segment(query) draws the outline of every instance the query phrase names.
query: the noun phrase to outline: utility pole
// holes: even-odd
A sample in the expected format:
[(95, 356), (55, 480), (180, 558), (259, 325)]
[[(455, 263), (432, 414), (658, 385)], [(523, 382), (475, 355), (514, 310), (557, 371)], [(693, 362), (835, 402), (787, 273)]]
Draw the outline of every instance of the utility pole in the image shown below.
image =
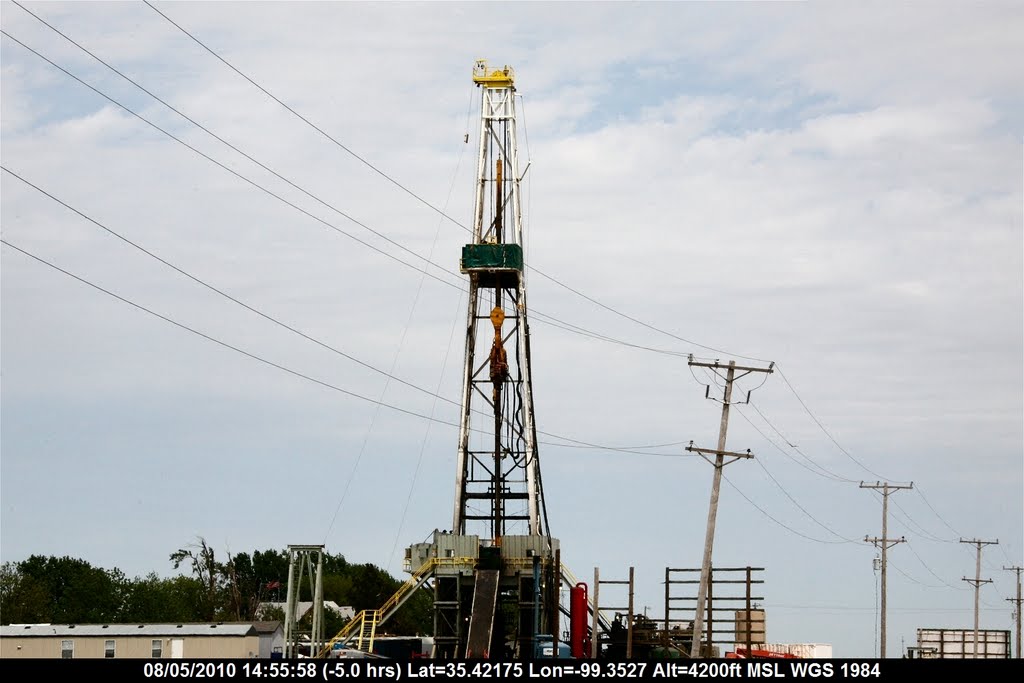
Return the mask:
[(1024, 568), (1018, 566), (1013, 567), (1003, 567), (1003, 570), (1014, 571), (1017, 576), (1017, 585), (1016, 598), (1006, 598), (1006, 600), (1015, 604), (1015, 616), (1014, 618), (1016, 626), (1016, 658), (1021, 659), (1021, 637), (1022, 633), (1021, 622), (1022, 587), (1021, 578), (1021, 574)]
[(874, 489), (881, 489), (883, 498), (882, 513), (882, 538), (870, 538), (865, 535), (865, 542), (869, 542), (881, 549), (881, 595), (880, 638), (880, 658), (886, 658), (886, 605), (887, 585), (886, 581), (887, 559), (887, 549), (899, 543), (905, 542), (905, 538), (891, 539), (887, 537), (887, 508), (888, 498), (891, 493), (901, 489), (912, 489), (913, 483), (906, 485), (894, 485), (887, 483), (866, 484), (862, 481), (859, 488)]
[(994, 541), (970, 540), (960, 539), (960, 543), (974, 544), (977, 548), (976, 571), (976, 576), (973, 580), (962, 576), (962, 580), (974, 585), (975, 589), (974, 612), (974, 647), (973, 658), (978, 659), (979, 620), (980, 594), (980, 585), (987, 583), (992, 583), (991, 579), (982, 580), (980, 576), (981, 570), (981, 553), (983, 545), (998, 544), (998, 539)]
[[(701, 645), (707, 597), (709, 590), (713, 545), (721, 478), (724, 466), (740, 459), (753, 457), (749, 450), (744, 453), (738, 453), (725, 451), (727, 428), (734, 381), (754, 372), (773, 373), (774, 362), (765, 368), (738, 366), (731, 360), (726, 367), (716, 361), (712, 363), (697, 362), (691, 354), (688, 363), (690, 367), (712, 368), (718, 375), (718, 369), (727, 368), (725, 383), (721, 422), (717, 449), (705, 449), (694, 447), (692, 440), (686, 450), (700, 454), (709, 463), (708, 454), (715, 454), (713, 481), (707, 523), (704, 552), (695, 615), (692, 632), (691, 658), (701, 657)], [(736, 376), (736, 370), (742, 371), (740, 375)], [(727, 463), (724, 457), (732, 457)], [(709, 386), (706, 391), (706, 398), (710, 390)], [(749, 402), (749, 393), (745, 402)]]

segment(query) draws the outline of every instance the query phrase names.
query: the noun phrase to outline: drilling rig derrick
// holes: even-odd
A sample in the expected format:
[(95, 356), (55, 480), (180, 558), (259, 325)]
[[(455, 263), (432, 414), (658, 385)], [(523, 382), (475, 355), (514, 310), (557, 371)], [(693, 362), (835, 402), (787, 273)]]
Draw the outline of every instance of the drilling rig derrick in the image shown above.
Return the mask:
[(534, 417), (526, 292), (523, 229), (516, 126), (514, 72), (510, 67), (494, 69), (481, 59), (474, 65), (473, 80), (481, 90), (481, 110), (472, 243), (463, 246), (460, 267), (469, 280), (455, 501), (451, 531), (435, 531), (432, 540), (407, 548), (405, 570), (414, 573), (429, 564), (434, 575), (434, 658), (532, 658), (544, 634), (558, 635), (560, 564), (558, 540), (550, 537), (543, 498)]

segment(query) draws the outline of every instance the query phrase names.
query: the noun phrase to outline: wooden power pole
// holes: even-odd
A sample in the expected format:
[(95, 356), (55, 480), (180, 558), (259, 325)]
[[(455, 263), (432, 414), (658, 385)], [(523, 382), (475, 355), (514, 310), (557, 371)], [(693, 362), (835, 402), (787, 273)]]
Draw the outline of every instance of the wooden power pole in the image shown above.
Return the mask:
[(887, 584), (886, 580), (887, 572), (887, 549), (899, 543), (905, 542), (905, 538), (891, 539), (887, 537), (887, 504), (889, 495), (897, 490), (914, 488), (912, 482), (908, 485), (894, 485), (887, 483), (866, 484), (861, 481), (860, 488), (882, 490), (882, 538), (865, 537), (865, 541), (881, 548), (881, 595), (880, 618), (880, 658), (886, 658), (886, 628)]
[[(709, 454), (715, 455), (713, 481), (709, 509), (701, 574), (692, 633), (691, 658), (702, 657), (701, 644), (706, 604), (709, 588), (714, 537), (722, 471), (725, 465), (740, 459), (753, 457), (749, 450), (744, 453), (738, 453), (725, 451), (727, 428), (734, 381), (739, 378), (754, 372), (773, 373), (773, 363), (766, 368), (738, 366), (731, 360), (726, 367), (716, 361), (712, 363), (696, 362), (691, 354), (688, 366), (710, 368), (716, 372), (720, 369), (726, 369), (724, 396), (717, 449), (705, 449), (694, 447), (692, 440), (686, 450), (697, 453), (706, 459)], [(736, 374), (737, 370), (742, 372), (737, 378)], [(733, 458), (726, 463), (725, 457)]]
[(981, 579), (980, 575), (981, 571), (981, 553), (983, 545), (998, 544), (998, 539), (994, 541), (968, 540), (960, 539), (961, 543), (975, 544), (977, 548), (976, 571), (976, 575), (974, 579), (970, 579), (966, 577), (962, 577), (963, 580), (974, 585), (975, 590), (974, 611), (974, 646), (973, 658), (978, 658), (979, 623), (980, 591), (980, 585), (987, 583), (991, 583), (992, 579)]
[(1014, 619), (1016, 627), (1016, 658), (1021, 659), (1021, 638), (1022, 634), (1021, 619), (1022, 587), (1021, 578), (1021, 574), (1024, 568), (1018, 566), (1013, 567), (1003, 567), (1004, 570), (1015, 572), (1017, 577), (1016, 588), (1016, 598), (1006, 598), (1015, 605)]

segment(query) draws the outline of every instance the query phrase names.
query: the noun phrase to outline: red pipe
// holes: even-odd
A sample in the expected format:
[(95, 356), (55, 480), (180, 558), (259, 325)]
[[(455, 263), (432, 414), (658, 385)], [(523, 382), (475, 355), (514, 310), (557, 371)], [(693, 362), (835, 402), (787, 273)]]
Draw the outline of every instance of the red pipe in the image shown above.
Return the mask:
[(587, 591), (587, 585), (579, 581), (570, 591), (570, 643), (571, 657), (581, 659), (587, 656), (586, 644), (588, 640), (587, 633), (587, 625), (589, 613)]

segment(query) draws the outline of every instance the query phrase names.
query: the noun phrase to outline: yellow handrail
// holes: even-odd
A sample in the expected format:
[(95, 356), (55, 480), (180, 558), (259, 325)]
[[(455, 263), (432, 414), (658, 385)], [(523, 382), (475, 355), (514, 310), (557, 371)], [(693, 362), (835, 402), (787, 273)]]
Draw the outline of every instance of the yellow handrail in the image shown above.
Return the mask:
[(501, 69), (489, 67), (486, 60), (481, 59), (475, 62), (473, 70), (473, 81), (479, 85), (494, 87), (511, 87), (514, 82), (514, 70), (510, 67), (506, 65)]
[[(348, 641), (358, 627), (360, 634), (358, 649), (368, 652), (372, 649), (376, 626), (380, 624), (399, 604), (409, 591), (421, 584), (423, 580), (439, 566), (449, 566), (472, 565), (476, 563), (476, 559), (468, 557), (454, 557), (450, 558), (432, 558), (420, 566), (404, 584), (377, 610), (369, 609), (360, 611), (329, 641), (325, 645), (318, 654), (318, 658), (325, 658), (336, 643)], [(371, 630), (365, 651), (363, 647), (362, 626), (370, 620)]]

